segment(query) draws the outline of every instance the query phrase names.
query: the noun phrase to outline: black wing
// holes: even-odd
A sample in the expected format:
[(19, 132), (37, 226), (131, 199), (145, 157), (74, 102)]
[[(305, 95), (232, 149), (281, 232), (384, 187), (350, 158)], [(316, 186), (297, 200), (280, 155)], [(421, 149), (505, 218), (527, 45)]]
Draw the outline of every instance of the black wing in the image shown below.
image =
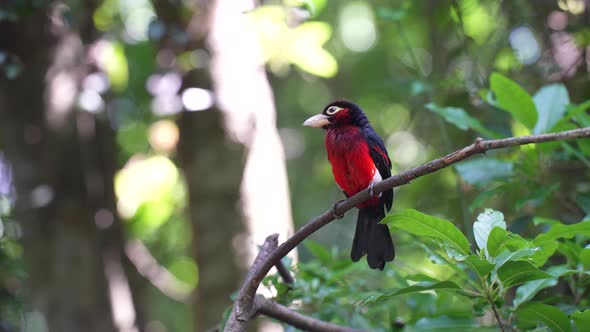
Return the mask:
[[(383, 180), (387, 178), (391, 177), (391, 162), (383, 141), (371, 127), (364, 127), (363, 133), (369, 146), (369, 150), (371, 157), (379, 172)], [(383, 193), (383, 200), (388, 211), (391, 209), (394, 195), (393, 188), (384, 192)]]

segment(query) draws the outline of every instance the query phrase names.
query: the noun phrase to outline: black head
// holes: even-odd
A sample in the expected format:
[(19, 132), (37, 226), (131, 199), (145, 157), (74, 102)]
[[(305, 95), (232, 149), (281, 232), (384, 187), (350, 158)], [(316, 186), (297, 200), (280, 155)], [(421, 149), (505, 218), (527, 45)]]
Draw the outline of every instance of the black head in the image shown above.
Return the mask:
[(349, 125), (363, 127), (369, 124), (369, 122), (366, 116), (359, 106), (351, 102), (340, 100), (332, 102), (325, 107), (322, 113), (308, 119), (304, 124), (305, 126), (316, 127), (326, 129), (335, 128)]

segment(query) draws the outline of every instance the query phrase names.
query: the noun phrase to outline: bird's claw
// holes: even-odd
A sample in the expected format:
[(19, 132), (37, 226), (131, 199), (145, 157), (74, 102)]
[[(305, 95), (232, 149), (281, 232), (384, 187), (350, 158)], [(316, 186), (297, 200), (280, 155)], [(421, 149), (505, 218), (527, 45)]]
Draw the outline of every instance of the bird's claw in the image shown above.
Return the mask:
[(374, 197), (374, 193), (373, 189), (374, 187), (374, 183), (370, 183), (368, 188), (369, 190), (368, 192), (370, 197)]
[(339, 200), (341, 201), (336, 202), (333, 206), (331, 210), (332, 215), (334, 218), (335, 219), (339, 219), (343, 218), (344, 214), (344, 213), (339, 215), (336, 213), (336, 209), (338, 205), (342, 202), (343, 202), (343, 200)]

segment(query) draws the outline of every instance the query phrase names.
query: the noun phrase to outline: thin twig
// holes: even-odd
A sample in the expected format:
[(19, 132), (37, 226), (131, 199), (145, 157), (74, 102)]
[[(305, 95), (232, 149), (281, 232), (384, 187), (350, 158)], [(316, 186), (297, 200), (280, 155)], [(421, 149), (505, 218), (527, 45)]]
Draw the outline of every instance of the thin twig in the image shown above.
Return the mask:
[(503, 320), (500, 315), (498, 311), (494, 301), (489, 294), (488, 294), (487, 298), (489, 303), (490, 303), (491, 307), (498, 324), (498, 326), (502, 332), (505, 332), (504, 323), (503, 325)]
[(257, 295), (255, 298), (254, 305), (257, 313), (270, 317), (291, 325), (297, 328), (305, 331), (324, 332), (361, 332), (365, 331), (322, 321), (299, 313), (273, 301), (267, 299), (261, 295)]
[(283, 281), (291, 287), (294, 283), (295, 281), (293, 277), (288, 269), (280, 259), (275, 265), (276, 268)]
[[(369, 191), (366, 189), (337, 204), (334, 208), (326, 211), (303, 226), (288, 239), (265, 257), (258, 264), (254, 264), (243, 284), (235, 303), (227, 324), (224, 331), (241, 332), (245, 330), (252, 315), (255, 294), (261, 282), (268, 272), (280, 259), (286, 255), (305, 239), (319, 229), (334, 220), (334, 215), (341, 215), (370, 198)], [(517, 137), (494, 140), (483, 140), (479, 138), (472, 144), (452, 153), (391, 177), (373, 186), (373, 194), (377, 195), (382, 192), (408, 183), (417, 178), (435, 172), (477, 154), (484, 153), (489, 150), (497, 149), (528, 144), (590, 137), (590, 127), (554, 133)]]

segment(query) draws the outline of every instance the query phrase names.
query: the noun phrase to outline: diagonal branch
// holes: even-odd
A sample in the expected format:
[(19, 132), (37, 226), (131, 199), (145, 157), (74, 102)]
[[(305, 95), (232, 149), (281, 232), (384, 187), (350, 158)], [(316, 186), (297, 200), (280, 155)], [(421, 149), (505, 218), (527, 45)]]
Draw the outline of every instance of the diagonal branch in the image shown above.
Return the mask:
[[(303, 226), (288, 239), (251, 268), (251, 270), (243, 284), (238, 296), (234, 303), (234, 307), (225, 327), (225, 331), (232, 332), (244, 331), (255, 310), (254, 301), (257, 288), (270, 269), (283, 257), (314, 232), (334, 220), (334, 215), (341, 215), (370, 198), (368, 190), (363, 190), (336, 205), (334, 209), (326, 211)], [(447, 155), (393, 176), (377, 184), (373, 188), (374, 195), (399, 186), (404, 185), (417, 178), (437, 171), (475, 155), (490, 150), (535, 143), (577, 139), (590, 137), (590, 127), (554, 133), (491, 140), (483, 140), (479, 138), (472, 144)]]
[(261, 295), (257, 295), (254, 301), (254, 305), (257, 313), (273, 318), (291, 325), (297, 328), (305, 331), (326, 332), (363, 332), (363, 330), (342, 326), (326, 322), (303, 315), (284, 306), (268, 299)]

